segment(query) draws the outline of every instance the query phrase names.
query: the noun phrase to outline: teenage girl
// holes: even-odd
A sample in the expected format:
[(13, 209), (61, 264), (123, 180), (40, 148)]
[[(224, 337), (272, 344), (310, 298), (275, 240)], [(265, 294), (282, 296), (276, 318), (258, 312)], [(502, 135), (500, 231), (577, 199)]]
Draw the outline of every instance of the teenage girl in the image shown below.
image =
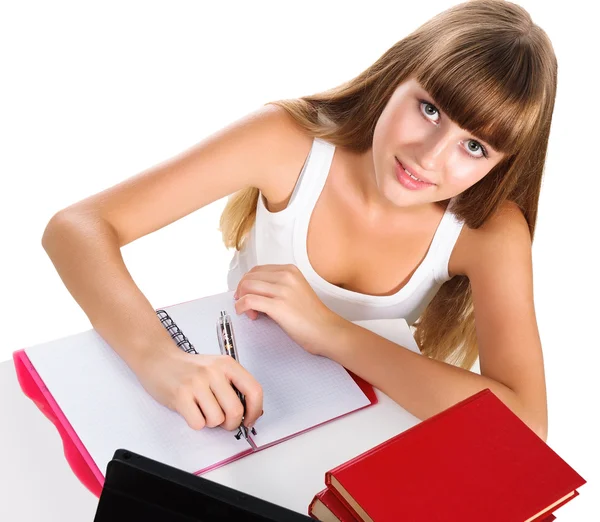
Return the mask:
[[(262, 388), (252, 375), (229, 356), (190, 355), (177, 348), (125, 267), (119, 248), (223, 197), (230, 196), (220, 222), (225, 245), (235, 248), (227, 282), (235, 294), (235, 311), (253, 318), (266, 313), (308, 352), (331, 358), (374, 385), (421, 420), (429, 417), (488, 387), (545, 441), (547, 436), (547, 408), (543, 358), (534, 309), (532, 281), (532, 243), (556, 90), (557, 65), (551, 42), (523, 8), (502, 0), (473, 0), (439, 14), (385, 52), (372, 66), (347, 83), (319, 94), (268, 103), (207, 138), (182, 154), (56, 213), (46, 227), (42, 243), (62, 279), (95, 328), (135, 373), (146, 390), (159, 402), (181, 414), (192, 428), (222, 426), (233, 431), (240, 425), (244, 410), (231, 385), (246, 395), (247, 407), (243, 422), (251, 427), (262, 413)], [(423, 353), (416, 354), (352, 323), (355, 319), (406, 318)], [(481, 375), (469, 371), (479, 355)]]

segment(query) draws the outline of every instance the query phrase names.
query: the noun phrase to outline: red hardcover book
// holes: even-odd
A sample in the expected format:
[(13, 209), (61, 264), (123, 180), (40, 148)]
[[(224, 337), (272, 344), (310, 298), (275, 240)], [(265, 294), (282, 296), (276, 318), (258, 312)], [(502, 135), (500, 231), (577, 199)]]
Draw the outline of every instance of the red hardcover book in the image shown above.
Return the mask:
[(576, 496), (577, 490), (587, 482), (540, 438), (489, 389), (485, 389), (422, 422), (326, 473), (324, 482), (359, 520), (380, 522), (404, 520), (408, 521), (425, 520), (429, 522), (471, 522), (530, 522), (547, 519), (558, 507)]
[(330, 489), (326, 488), (316, 494), (309, 506), (308, 513), (311, 517), (323, 522), (357, 522), (357, 520)]

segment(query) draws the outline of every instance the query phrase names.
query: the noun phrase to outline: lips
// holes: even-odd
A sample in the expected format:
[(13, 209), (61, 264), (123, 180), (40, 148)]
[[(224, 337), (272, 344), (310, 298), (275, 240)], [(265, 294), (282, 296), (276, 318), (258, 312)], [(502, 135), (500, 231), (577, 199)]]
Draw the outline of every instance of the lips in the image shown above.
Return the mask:
[(434, 183), (422, 175), (417, 172), (416, 169), (412, 168), (413, 167), (408, 167), (401, 162), (396, 158), (397, 163), (407, 172), (419, 179), (420, 181), (431, 184), (431, 185), (435, 185), (435, 183)]

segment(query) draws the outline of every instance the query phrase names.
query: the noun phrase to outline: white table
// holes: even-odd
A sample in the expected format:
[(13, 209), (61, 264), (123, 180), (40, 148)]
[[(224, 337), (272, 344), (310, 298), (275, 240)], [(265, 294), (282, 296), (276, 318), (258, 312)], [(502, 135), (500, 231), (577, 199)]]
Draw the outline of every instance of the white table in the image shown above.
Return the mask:
[[(18, 383), (12, 361), (0, 362), (0, 520), (27, 522), (81, 522), (92, 521), (96, 511), (98, 499), (81, 484), (71, 470), (62, 452), (62, 442), (54, 426), (22, 392)], [(417, 418), (407, 412), (378, 390), (379, 403), (324, 425), (290, 440), (248, 456), (202, 475), (207, 478), (305, 514), (314, 494), (324, 488), (324, 472), (419, 422)], [(405, 345), (410, 332), (405, 322), (384, 321), (374, 330)]]

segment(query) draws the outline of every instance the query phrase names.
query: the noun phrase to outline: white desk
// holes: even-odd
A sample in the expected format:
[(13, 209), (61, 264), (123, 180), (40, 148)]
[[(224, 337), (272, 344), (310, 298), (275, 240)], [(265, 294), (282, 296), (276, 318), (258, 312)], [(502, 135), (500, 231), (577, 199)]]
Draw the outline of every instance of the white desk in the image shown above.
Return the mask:
[[(80, 483), (71, 470), (62, 452), (62, 442), (54, 426), (22, 392), (18, 383), (12, 361), (0, 362), (0, 496), (0, 520), (27, 522), (84, 522), (93, 520), (98, 500)], [(377, 392), (379, 403), (366, 409), (328, 423), (302, 435), (202, 475), (207, 478), (305, 514), (314, 494), (324, 488), (324, 472), (417, 423), (418, 419), (407, 412), (382, 393)], [(396, 328), (395, 334), (402, 334), (405, 339), (408, 331), (398, 332), (398, 323), (387, 321), (384, 329)]]

